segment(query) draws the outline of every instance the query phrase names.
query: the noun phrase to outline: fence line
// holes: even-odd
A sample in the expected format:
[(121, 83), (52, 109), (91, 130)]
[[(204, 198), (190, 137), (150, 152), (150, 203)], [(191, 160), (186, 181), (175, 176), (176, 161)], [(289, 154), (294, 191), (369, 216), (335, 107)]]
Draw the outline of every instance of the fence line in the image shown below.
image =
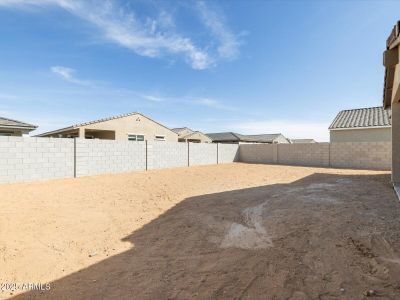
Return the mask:
[(240, 144), (239, 161), (251, 163), (264, 163), (294, 165), (347, 168), (391, 170), (391, 142), (338, 142), (334, 143), (295, 144)]
[(92, 175), (135, 171), (222, 163), (237, 161), (239, 145), (235, 144), (226, 144), (221, 147), (222, 151), (217, 151), (218, 144), (175, 143), (165, 142), (135, 142), (129, 141), (107, 140), (68, 139), (50, 138), (11, 137), (0, 137), (0, 183), (60, 178), (68, 178)]
[(328, 167), (336, 167), (391, 170), (391, 142), (353, 143), (281, 144), (209, 144), (158, 142), (136, 142), (128, 141), (44, 138), (0, 137), (0, 183), (59, 178), (68, 178), (92, 175), (189, 166), (226, 163), (237, 161), (252, 163), (265, 163)]

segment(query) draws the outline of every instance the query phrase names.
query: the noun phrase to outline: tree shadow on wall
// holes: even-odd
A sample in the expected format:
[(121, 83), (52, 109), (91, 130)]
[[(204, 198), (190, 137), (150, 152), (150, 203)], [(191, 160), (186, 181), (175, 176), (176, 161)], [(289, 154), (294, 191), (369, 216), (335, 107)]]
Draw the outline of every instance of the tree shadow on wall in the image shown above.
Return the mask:
[[(321, 295), (340, 296), (340, 285), (351, 284), (348, 296), (353, 299), (362, 288), (375, 288), (361, 276), (364, 256), (358, 257), (357, 249), (349, 240), (349, 236), (354, 240), (361, 239), (361, 229), (383, 226), (380, 222), (372, 223), (370, 218), (359, 217), (359, 213), (375, 211), (382, 213), (390, 220), (399, 219), (399, 206), (394, 200), (394, 192), (390, 189), (388, 175), (337, 175), (317, 173), (289, 184), (276, 184), (199, 196), (188, 198), (125, 238), (133, 245), (132, 249), (104, 260), (91, 266), (52, 282), (50, 291), (29, 291), (12, 299), (195, 299), (237, 299), (241, 298), (256, 299), (318, 299)], [(391, 231), (400, 229), (400, 224)]]

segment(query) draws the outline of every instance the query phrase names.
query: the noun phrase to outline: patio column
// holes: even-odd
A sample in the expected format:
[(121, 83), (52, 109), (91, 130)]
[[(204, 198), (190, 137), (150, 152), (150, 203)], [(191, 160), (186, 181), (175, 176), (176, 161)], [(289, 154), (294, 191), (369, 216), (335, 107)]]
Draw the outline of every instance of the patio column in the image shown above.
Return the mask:
[(82, 128), (77, 129), (79, 130), (79, 138), (83, 138), (84, 140), (85, 136), (85, 130), (86, 129)]

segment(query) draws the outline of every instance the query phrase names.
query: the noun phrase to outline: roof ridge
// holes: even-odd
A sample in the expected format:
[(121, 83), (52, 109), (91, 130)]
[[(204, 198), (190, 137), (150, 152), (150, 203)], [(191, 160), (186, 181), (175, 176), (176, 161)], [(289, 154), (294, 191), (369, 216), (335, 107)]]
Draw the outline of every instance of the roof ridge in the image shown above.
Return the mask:
[(383, 111), (383, 107), (381, 106), (375, 106), (373, 107), (368, 107), (360, 108), (348, 109), (340, 110), (340, 112), (350, 111), (361, 110), (377, 109), (382, 109)]
[(7, 118), (5, 117), (1, 117), (0, 115), (0, 119), (4, 119), (5, 120), (19, 123), (24, 124), (31, 127), (37, 128), (39, 126), (30, 123), (24, 122), (14, 119)]
[[(75, 124), (69, 127), (79, 127), (84, 126), (101, 122), (107, 121), (124, 117), (129, 116), (136, 114), (140, 114), (141, 113), (134, 111), (136, 112), (133, 112), (122, 114), (111, 116), (112, 117), (98, 119), (91, 121), (80, 123)], [(142, 113), (141, 115), (143, 116)]]

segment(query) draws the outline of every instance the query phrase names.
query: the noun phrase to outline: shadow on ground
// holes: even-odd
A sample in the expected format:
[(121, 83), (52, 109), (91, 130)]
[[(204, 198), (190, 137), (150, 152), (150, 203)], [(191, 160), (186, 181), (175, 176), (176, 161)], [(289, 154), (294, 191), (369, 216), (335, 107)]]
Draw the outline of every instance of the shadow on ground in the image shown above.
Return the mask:
[(400, 249), (400, 207), (389, 184), (389, 175), (350, 175), (314, 174), (289, 184), (277, 184), (187, 198), (165, 213), (124, 239), (132, 244), (132, 249), (53, 282), (50, 291), (30, 291), (12, 299), (191, 299), (306, 299), (364, 299), (366, 290), (374, 290), (380, 299), (400, 299), (400, 253), (395, 249)]

